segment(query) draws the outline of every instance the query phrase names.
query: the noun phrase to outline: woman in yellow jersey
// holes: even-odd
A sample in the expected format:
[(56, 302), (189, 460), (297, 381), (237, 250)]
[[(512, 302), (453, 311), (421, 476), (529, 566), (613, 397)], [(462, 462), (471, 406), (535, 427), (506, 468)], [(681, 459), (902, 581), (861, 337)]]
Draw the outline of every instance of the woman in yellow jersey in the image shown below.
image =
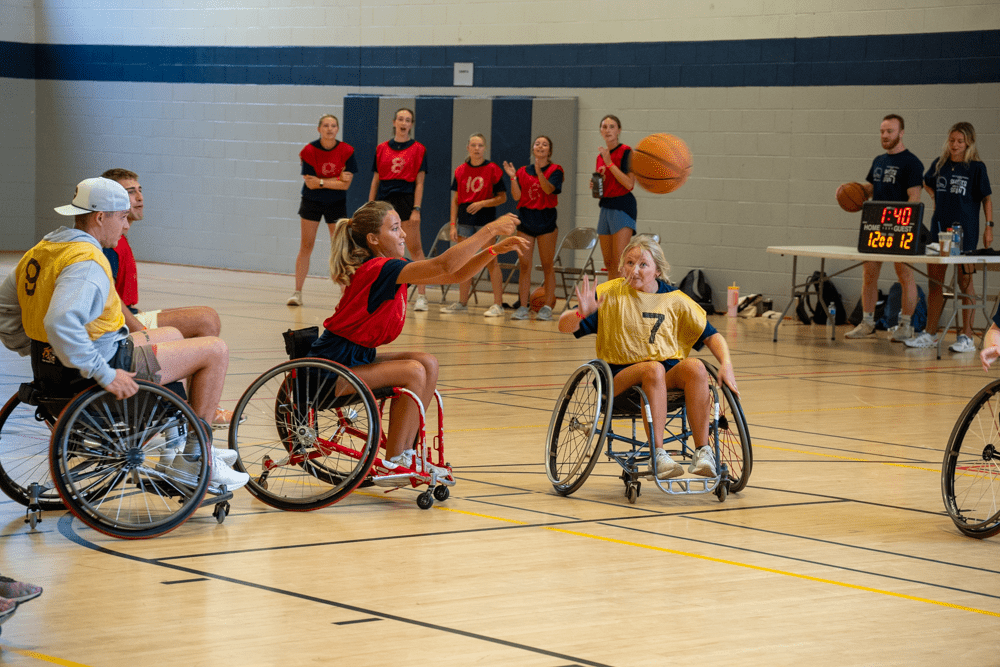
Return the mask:
[[(559, 330), (580, 337), (589, 334), (597, 334), (597, 356), (609, 363), (614, 379), (614, 395), (619, 395), (631, 386), (640, 384), (649, 401), (654, 432), (661, 435), (664, 429), (668, 389), (684, 389), (687, 414), (694, 435), (695, 451), (688, 473), (707, 477), (716, 475), (714, 452), (708, 442), (710, 415), (709, 379), (704, 366), (699, 360), (687, 358), (691, 351), (706, 346), (719, 361), (719, 379), (739, 396), (727, 342), (708, 321), (704, 310), (685, 294), (665, 281), (669, 268), (659, 245), (649, 235), (638, 235), (628, 244), (622, 254), (619, 267), (621, 277), (593, 288), (586, 277), (577, 291), (578, 310), (564, 312), (559, 321)], [(655, 462), (657, 478), (668, 479), (683, 474), (683, 466), (672, 460), (657, 438), (652, 438), (656, 447)]]

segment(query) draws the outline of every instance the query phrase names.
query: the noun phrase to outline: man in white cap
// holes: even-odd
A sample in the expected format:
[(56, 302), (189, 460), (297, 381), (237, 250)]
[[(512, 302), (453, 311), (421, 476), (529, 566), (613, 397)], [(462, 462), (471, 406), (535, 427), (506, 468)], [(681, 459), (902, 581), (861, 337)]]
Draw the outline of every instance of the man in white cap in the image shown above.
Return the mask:
[[(138, 392), (134, 377), (162, 384), (188, 377), (189, 401), (197, 416), (210, 424), (222, 393), (228, 362), (228, 348), (220, 338), (211, 337), (184, 339), (175, 328), (163, 328), (130, 334), (125, 324), (120, 298), (114, 288), (110, 266), (101, 249), (115, 246), (124, 231), (128, 230), (129, 194), (119, 183), (100, 177), (79, 182), (72, 204), (54, 209), (61, 215), (75, 216), (74, 228), (59, 227), (26, 253), (0, 287), (0, 342), (25, 357), (33, 344), (48, 344), (64, 367), (77, 368), (83, 377), (90, 378), (121, 400)], [(213, 450), (212, 481), (233, 490), (247, 483), (249, 476), (230, 467), (235, 458), (235, 450)], [(181, 456), (175, 465), (185, 465)]]

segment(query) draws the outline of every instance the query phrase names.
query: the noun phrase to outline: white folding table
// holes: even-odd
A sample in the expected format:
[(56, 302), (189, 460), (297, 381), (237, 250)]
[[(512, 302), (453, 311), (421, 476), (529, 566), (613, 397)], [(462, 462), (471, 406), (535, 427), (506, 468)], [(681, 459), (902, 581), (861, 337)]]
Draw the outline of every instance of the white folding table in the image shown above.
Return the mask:
[[(810, 286), (819, 281), (818, 290), (822, 307), (825, 311), (827, 306), (822, 300), (822, 282), (836, 276), (859, 267), (869, 261), (905, 264), (921, 275), (927, 276), (927, 272), (917, 267), (933, 264), (944, 265), (977, 264), (982, 276), (982, 293), (973, 296), (961, 293), (958, 288), (958, 270), (953, 271), (950, 284), (945, 280), (941, 287), (950, 287), (953, 295), (951, 313), (942, 331), (947, 332), (956, 320), (959, 311), (981, 307), (988, 321), (992, 319), (993, 309), (987, 307), (986, 296), (988, 292), (988, 274), (990, 265), (1000, 264), (1000, 255), (973, 255), (951, 256), (927, 255), (901, 255), (861, 253), (855, 247), (843, 246), (768, 246), (767, 253), (783, 255), (791, 255), (793, 259), (791, 278), (791, 298), (774, 328), (773, 340), (777, 341), (779, 328), (785, 316), (799, 297), (804, 297)], [(819, 258), (821, 279), (817, 281), (808, 279), (802, 284), (797, 282), (797, 265), (799, 256)], [(828, 276), (825, 271), (825, 260), (843, 260), (855, 263)], [(961, 296), (974, 298), (971, 305), (961, 304)], [(937, 347), (937, 359), (941, 357), (942, 334)]]

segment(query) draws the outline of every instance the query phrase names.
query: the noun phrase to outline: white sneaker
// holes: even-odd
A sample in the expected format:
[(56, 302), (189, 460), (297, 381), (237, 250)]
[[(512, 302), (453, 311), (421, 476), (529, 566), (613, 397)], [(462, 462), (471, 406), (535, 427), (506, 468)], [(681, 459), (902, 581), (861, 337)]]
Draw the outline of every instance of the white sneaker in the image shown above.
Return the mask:
[(903, 342), (912, 338), (916, 335), (912, 325), (898, 325), (890, 329), (891, 335), (890, 340), (894, 342)]
[[(422, 472), (425, 464), (421, 459), (417, 458), (415, 450), (411, 449), (407, 449), (402, 453), (386, 461), (386, 468), (391, 470), (390, 465), (394, 467), (399, 466), (407, 468), (412, 468), (418, 472)], [(432, 474), (436, 473), (439, 478), (447, 478), (451, 473), (445, 468), (426, 463), (426, 470), (427, 474)]]
[(413, 307), (413, 311), (417, 312), (421, 312), (428, 311), (429, 308), (427, 299), (425, 295), (418, 294)]
[[(213, 447), (213, 456), (210, 481), (211, 485), (226, 485), (228, 491), (235, 491), (248, 483), (250, 476), (246, 473), (236, 471), (226, 464)], [(172, 469), (195, 478), (200, 468), (200, 463), (196, 460), (189, 461), (184, 455), (177, 455), (171, 465)]]
[(938, 343), (937, 339), (926, 331), (925, 331), (908, 340), (904, 341), (905, 345), (912, 348), (926, 348), (935, 347)]
[(544, 321), (548, 321), (552, 320), (552, 307), (545, 305), (537, 312), (536, 319)]
[(974, 342), (970, 337), (963, 334), (960, 334), (957, 339), (956, 342), (949, 346), (949, 350), (956, 353), (973, 352), (976, 350), (976, 346)]
[(716, 473), (714, 454), (710, 446), (706, 445), (697, 450), (688, 469), (690, 474), (706, 477), (714, 477)]
[(860, 339), (872, 335), (875, 331), (875, 324), (867, 322), (863, 320), (863, 321), (850, 331), (845, 334), (845, 338), (852, 339)]
[(289, 299), (287, 300), (286, 305), (291, 306), (302, 306), (302, 291), (295, 291)]
[(231, 467), (235, 464), (239, 457), (238, 453), (236, 450), (228, 448), (220, 448), (212, 446), (213, 455), (222, 461), (228, 466)]
[(503, 317), (503, 308), (498, 304), (494, 304), (484, 313), (484, 317)]
[(456, 301), (456, 302), (440, 308), (441, 313), (451, 314), (458, 313), (463, 313), (468, 311), (467, 305), (461, 303)]
[[(217, 485), (225, 485), (228, 491), (233, 492), (247, 484), (250, 478), (248, 473), (236, 471), (229, 465), (218, 454), (218, 450), (213, 449), (213, 455), (212, 468), (210, 482)], [(231, 451), (235, 452), (235, 450), (226, 450)]]
[(521, 306), (512, 314), (511, 319), (516, 320), (526, 320), (530, 318), (530, 312), (528, 307), (524, 306)]
[(684, 471), (682, 465), (674, 461), (664, 449), (658, 448), (655, 455), (655, 474), (658, 479), (670, 479), (682, 475)]

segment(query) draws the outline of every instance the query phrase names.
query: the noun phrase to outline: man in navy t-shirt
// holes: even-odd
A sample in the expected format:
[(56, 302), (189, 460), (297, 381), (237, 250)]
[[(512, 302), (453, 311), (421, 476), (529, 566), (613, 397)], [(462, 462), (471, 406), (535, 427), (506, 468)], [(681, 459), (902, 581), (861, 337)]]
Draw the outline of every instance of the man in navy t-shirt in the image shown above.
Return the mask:
[[(896, 114), (888, 114), (882, 121), (880, 127), (881, 145), (887, 152), (875, 158), (863, 185), (868, 198), (877, 201), (919, 202), (921, 197), (923, 164), (903, 145), (904, 119)], [(911, 324), (911, 318), (917, 303), (917, 290), (913, 271), (904, 263), (895, 263), (895, 270), (902, 288), (901, 312), (898, 326), (892, 331), (891, 341), (901, 342), (914, 337), (915, 333)], [(865, 262), (863, 270), (862, 303), (864, 320), (844, 336), (850, 339), (862, 338), (872, 335), (875, 330), (874, 312), (877, 299), (877, 285), (882, 262)]]

